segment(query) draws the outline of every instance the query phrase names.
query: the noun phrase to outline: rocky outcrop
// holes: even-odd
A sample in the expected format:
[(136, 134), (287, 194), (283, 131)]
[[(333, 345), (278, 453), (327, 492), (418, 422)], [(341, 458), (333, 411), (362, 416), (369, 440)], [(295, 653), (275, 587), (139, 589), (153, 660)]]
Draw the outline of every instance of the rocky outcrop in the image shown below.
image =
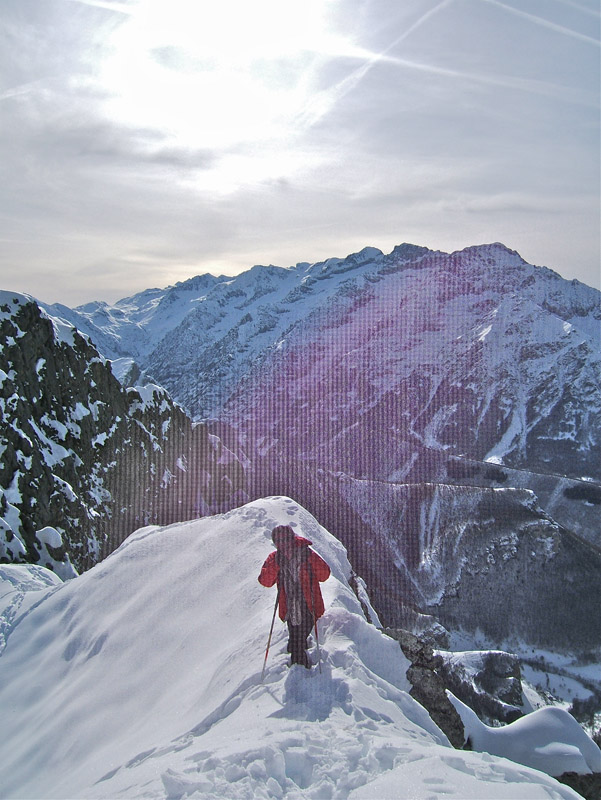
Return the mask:
[(432, 718), (446, 734), (453, 746), (463, 749), (465, 740), (463, 721), (446, 694), (448, 690), (474, 711), (482, 721), (489, 725), (497, 726), (511, 722), (523, 715), (523, 701), (519, 658), (512, 654), (500, 651), (449, 652), (435, 649), (428, 638), (400, 628), (384, 628), (382, 632), (398, 641), (403, 653), (411, 663), (406, 675), (412, 686), (410, 694), (427, 709)]
[(159, 386), (124, 389), (90, 341), (64, 322), (47, 316), (31, 298), (4, 292), (0, 297), (0, 417), (0, 561), (37, 563), (54, 569), (64, 578), (90, 566), (116, 548), (130, 532), (143, 525), (167, 523), (230, 509), (245, 501), (245, 468), (240, 450), (237, 454), (206, 426), (196, 426)]
[(582, 775), (577, 773), (572, 772), (570, 773), (564, 773), (556, 779), (564, 784), (569, 786), (577, 792), (586, 800), (598, 800), (601, 796), (601, 773), (594, 773), (586, 775)]
[(463, 702), (474, 710), (480, 719), (488, 725), (503, 723), (509, 723), (522, 716), (523, 697), (522, 693), (520, 661), (516, 655), (500, 651), (472, 651), (468, 652), (439, 652), (438, 672), (446, 687)]
[[(78, 569), (99, 554), (101, 537), (97, 526), (106, 514), (108, 497), (103, 485), (104, 469), (110, 466), (97, 456), (103, 445), (102, 439), (119, 435), (126, 415), (127, 401), (123, 393), (112, 391), (110, 371), (87, 340), (43, 315), (35, 303), (21, 296), (10, 296), (5, 293), (0, 304), (0, 367), (2, 379), (0, 406), (2, 421), (2, 462), (0, 467), (2, 547), (1, 557), (5, 560), (37, 562), (41, 559), (54, 568), (67, 569), (67, 553)], [(47, 527), (52, 527), (58, 532), (51, 544), (43, 543), (37, 533)]]
[(464, 727), (459, 715), (446, 695), (444, 680), (439, 673), (442, 663), (441, 656), (435, 655), (431, 646), (407, 630), (399, 629), (383, 629), (384, 633), (398, 641), (403, 652), (411, 664), (406, 674), (412, 686), (410, 693), (419, 703), (425, 707), (433, 720), (447, 736), (452, 745), (461, 750), (465, 740)]

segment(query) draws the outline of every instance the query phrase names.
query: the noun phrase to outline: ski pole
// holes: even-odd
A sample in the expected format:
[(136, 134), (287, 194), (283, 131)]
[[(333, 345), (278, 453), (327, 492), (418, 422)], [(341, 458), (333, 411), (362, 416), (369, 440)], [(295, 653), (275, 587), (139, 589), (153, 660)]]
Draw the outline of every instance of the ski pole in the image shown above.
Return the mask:
[(266, 666), (269, 651), (271, 642), (275, 619), (276, 614), (279, 603), (279, 586), (276, 592), (276, 599), (274, 607), (270, 630), (268, 639), (266, 649), (263, 667), (261, 678), (261, 683), (263, 682)]
[(312, 610), (311, 608), (314, 623), (315, 635), (318, 658), (318, 663), (319, 673), (322, 674), (321, 656), (320, 649), (318, 632), (317, 619), (315, 611), (315, 607), (314, 588), (315, 584), (319, 585), (309, 562), (307, 565), (311, 579), (311, 598)]
[(317, 619), (314, 611), (313, 613), (316, 644), (317, 648), (318, 660), (319, 673), (322, 674), (322, 669), (320, 649), (318, 632)]

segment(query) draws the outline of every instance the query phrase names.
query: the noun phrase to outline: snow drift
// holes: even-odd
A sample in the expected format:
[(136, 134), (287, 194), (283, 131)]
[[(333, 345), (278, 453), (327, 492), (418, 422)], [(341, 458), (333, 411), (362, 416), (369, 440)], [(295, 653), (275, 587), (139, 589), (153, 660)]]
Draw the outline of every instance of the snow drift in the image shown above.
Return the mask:
[[(574, 792), (541, 772), (484, 753), (455, 751), (422, 707), (407, 694), (406, 660), (397, 644), (366, 621), (359, 600), (350, 587), (351, 569), (343, 547), (304, 509), (288, 498), (269, 498), (216, 517), (137, 530), (105, 561), (64, 585), (39, 566), (1, 566), (0, 645), (0, 715), (2, 719), (0, 795), (4, 798), (181, 798), (316, 798), (409, 797), (425, 800), (444, 794), (470, 798), (578, 798)], [(258, 570), (271, 548), (270, 528), (285, 522), (307, 537), (332, 568), (332, 577), (322, 586), (327, 609), (319, 628), (323, 671), (287, 667), (286, 628), (278, 621), (264, 683), (259, 678), (275, 594), (257, 584)], [(362, 603), (370, 603), (358, 581)]]
[(466, 738), (473, 748), (518, 761), (557, 776), (567, 772), (583, 774), (601, 771), (601, 752), (597, 746), (586, 734), (575, 719), (556, 706), (541, 708), (501, 728), (493, 728), (484, 724), (470, 708), (449, 693), (450, 698), (461, 717), (465, 727)]

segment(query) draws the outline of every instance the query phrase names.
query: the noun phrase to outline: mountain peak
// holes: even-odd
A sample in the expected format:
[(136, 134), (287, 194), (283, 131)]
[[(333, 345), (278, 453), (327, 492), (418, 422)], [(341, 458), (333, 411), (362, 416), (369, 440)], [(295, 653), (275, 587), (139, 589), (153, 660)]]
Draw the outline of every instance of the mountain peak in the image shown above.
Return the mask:
[(35, 302), (34, 298), (28, 295), (18, 292), (14, 292), (6, 290), (0, 290), (0, 311), (5, 307), (9, 313), (11, 313), (20, 306), (26, 305), (29, 303)]
[(411, 261), (432, 252), (429, 248), (408, 243), (403, 243), (395, 246), (389, 255), (389, 258), (393, 258), (397, 261)]

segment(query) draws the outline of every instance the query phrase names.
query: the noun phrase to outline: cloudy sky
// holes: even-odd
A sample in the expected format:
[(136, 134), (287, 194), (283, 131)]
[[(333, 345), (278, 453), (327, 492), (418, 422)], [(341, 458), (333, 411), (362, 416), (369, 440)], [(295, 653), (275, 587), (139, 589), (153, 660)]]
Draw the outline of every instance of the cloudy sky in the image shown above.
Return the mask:
[(0, 23), (0, 287), (71, 305), (94, 299), (114, 300), (152, 286), (164, 286), (203, 272), (234, 274), (257, 263), (285, 265), (346, 255), (371, 244), (387, 252), (403, 240), (445, 251), (500, 240), (532, 263), (548, 265), (566, 277), (599, 286), (599, 0), (185, 0), (2, 0)]

